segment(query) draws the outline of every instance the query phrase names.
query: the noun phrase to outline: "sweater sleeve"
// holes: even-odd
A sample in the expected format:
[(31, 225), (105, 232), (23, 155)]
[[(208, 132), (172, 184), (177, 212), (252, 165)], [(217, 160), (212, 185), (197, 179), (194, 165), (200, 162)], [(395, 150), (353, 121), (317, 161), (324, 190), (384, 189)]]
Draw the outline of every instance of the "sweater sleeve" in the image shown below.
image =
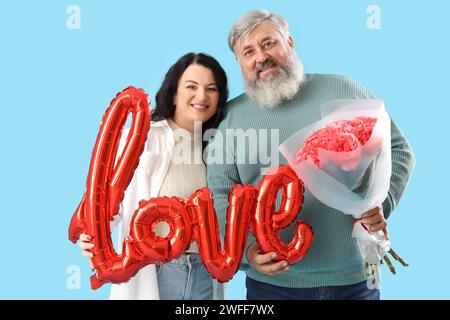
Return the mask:
[[(400, 129), (391, 118), (391, 148), (392, 170), (388, 195), (382, 205), (385, 218), (387, 219), (398, 204), (406, 188), (415, 164), (415, 157), (411, 146), (406, 139)], [(353, 92), (356, 98), (369, 99), (377, 99), (376, 96), (364, 87), (355, 81), (345, 76), (343, 83), (347, 86), (349, 91)]]
[(392, 171), (390, 183), (390, 187), (387, 198), (385, 200), (382, 205), (385, 218), (388, 218), (399, 202), (406, 188), (414, 167), (415, 165), (415, 157), (412, 148), (395, 122), (391, 118), (391, 147)]

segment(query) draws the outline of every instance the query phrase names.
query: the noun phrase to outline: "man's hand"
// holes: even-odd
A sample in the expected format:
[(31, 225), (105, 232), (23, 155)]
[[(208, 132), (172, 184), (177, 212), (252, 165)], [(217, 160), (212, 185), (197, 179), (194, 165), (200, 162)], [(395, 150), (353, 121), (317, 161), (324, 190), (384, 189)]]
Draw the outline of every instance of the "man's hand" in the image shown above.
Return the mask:
[(376, 232), (382, 230), (383, 230), (387, 240), (389, 240), (389, 236), (386, 226), (387, 228), (387, 221), (384, 217), (384, 215), (381, 207), (377, 207), (375, 208), (370, 210), (364, 213), (361, 217), (362, 218), (361, 223), (362, 223), (367, 226), (370, 232)]
[(289, 270), (289, 267), (286, 261), (273, 262), (272, 260), (276, 257), (276, 253), (272, 252), (264, 254), (261, 253), (259, 245), (255, 241), (249, 248), (247, 252), (247, 257), (250, 264), (255, 270), (261, 273), (271, 276), (281, 274)]

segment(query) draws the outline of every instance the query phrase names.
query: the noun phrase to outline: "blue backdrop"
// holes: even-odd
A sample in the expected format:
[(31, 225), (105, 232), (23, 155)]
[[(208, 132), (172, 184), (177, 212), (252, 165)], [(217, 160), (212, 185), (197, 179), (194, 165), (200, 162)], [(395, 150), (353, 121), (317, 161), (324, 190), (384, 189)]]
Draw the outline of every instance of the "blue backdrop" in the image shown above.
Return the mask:
[[(306, 71), (316, 73), (336, 73), (349, 75), (385, 100), (387, 108), (414, 148), (418, 162), (405, 195), (389, 220), (390, 233), (394, 248), (411, 264), (409, 268), (398, 267), (398, 274), (394, 276), (383, 266), (382, 299), (450, 299), (448, 269), (448, 236), (449, 214), (445, 201), (448, 188), (449, 171), (445, 165), (449, 156), (446, 127), (450, 109), (447, 99), (450, 51), (448, 43), (450, 3), (444, 0), (392, 1), (374, 0), (330, 1), (199, 1), (86, 1), (3, 1), (0, 5), (0, 36), (1, 149), (0, 166), (1, 230), (0, 299), (103, 299), (108, 297), (109, 285), (93, 292), (89, 285), (90, 268), (77, 247), (68, 241), (67, 232), (69, 221), (84, 191), (90, 158), (102, 115), (117, 92), (130, 85), (144, 88), (153, 98), (168, 67), (187, 51), (206, 52), (216, 57), (228, 72), (231, 98), (242, 92), (241, 72), (233, 54), (228, 50), (226, 36), (235, 20), (249, 10), (262, 7), (279, 13), (288, 20), (298, 53), (304, 62)], [(240, 271), (228, 285), (228, 299), (245, 299), (244, 276)], [(74, 19), (72, 8), (79, 9), (79, 26)], [(73, 280), (77, 273), (82, 277), (79, 287)]]

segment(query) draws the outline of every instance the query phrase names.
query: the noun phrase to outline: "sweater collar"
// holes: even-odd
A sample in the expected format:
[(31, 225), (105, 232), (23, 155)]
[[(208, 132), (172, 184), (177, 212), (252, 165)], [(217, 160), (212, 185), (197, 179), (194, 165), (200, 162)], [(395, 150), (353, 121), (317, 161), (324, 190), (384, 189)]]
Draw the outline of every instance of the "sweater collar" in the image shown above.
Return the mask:
[(197, 140), (194, 134), (195, 133), (190, 132), (187, 130), (178, 126), (172, 119), (168, 119), (167, 121), (169, 126), (172, 130), (174, 134), (174, 138), (176, 142), (183, 140), (192, 141)]

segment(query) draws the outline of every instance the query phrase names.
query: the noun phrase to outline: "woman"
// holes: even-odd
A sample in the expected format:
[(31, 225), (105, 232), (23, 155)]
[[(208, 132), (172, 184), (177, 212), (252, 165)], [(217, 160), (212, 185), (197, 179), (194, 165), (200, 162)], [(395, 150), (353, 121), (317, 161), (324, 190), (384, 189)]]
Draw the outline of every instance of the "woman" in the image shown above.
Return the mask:
[[(202, 143), (202, 133), (209, 129), (216, 128), (224, 116), (224, 107), (228, 98), (227, 79), (225, 72), (217, 61), (208, 55), (189, 53), (179, 59), (169, 70), (156, 96), (156, 107), (152, 114), (152, 122), (144, 150), (140, 157), (139, 164), (127, 189), (119, 211), (111, 225), (111, 231), (121, 221), (118, 248), (122, 248), (122, 244), (129, 231), (132, 216), (139, 204), (139, 200), (165, 196), (189, 197), (193, 192), (206, 185), (206, 167), (202, 160), (203, 150), (207, 143)], [(127, 282), (120, 284), (112, 284), (110, 299), (223, 299), (223, 286), (213, 281), (200, 259), (195, 241), (186, 252), (178, 258), (164, 264), (146, 266)], [(92, 258), (90, 237), (82, 233), (79, 244), (85, 257)], [(156, 232), (161, 236), (166, 236), (169, 230), (167, 223), (158, 223)], [(125, 129), (119, 148), (119, 154), (124, 146), (127, 133)]]

